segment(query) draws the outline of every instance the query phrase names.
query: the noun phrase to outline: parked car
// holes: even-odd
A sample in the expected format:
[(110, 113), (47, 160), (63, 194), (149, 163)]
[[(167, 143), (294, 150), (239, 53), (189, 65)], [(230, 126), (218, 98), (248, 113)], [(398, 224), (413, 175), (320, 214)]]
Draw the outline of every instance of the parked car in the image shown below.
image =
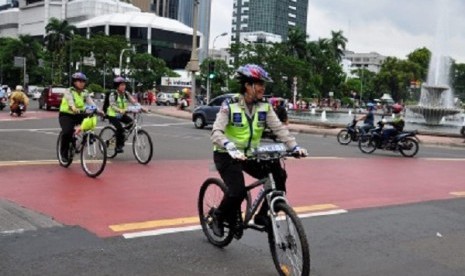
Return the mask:
[(175, 105), (175, 101), (173, 95), (173, 94), (162, 92), (161, 92), (157, 94), (157, 100), (156, 104), (159, 105), (167, 105), (165, 106), (171, 105)]
[(39, 104), (39, 109), (44, 109), (49, 110), (53, 107), (54, 108), (59, 108), (60, 106), (63, 95), (67, 90), (69, 88), (52, 86), (51, 87), (47, 87), (42, 91), (41, 95), (38, 100)]
[(211, 100), (209, 104), (200, 106), (195, 109), (192, 114), (192, 120), (196, 128), (201, 129), (205, 127), (206, 125), (213, 124), (216, 118), (216, 114), (217, 114), (222, 104), (225, 100), (229, 100), (237, 94), (229, 93), (231, 94), (226, 94), (218, 96)]

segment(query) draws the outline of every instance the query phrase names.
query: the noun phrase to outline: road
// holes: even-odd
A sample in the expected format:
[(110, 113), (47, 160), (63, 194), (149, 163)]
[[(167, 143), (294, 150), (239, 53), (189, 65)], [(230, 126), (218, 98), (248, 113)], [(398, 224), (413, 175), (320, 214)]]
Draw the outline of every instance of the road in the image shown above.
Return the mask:
[[(208, 130), (195, 130), (191, 122), (152, 114), (145, 117), (144, 125), (155, 142), (154, 160), (146, 166), (137, 164), (128, 145), (125, 153), (110, 162), (102, 175), (96, 179), (87, 178), (77, 163), (66, 169), (59, 167), (54, 159), (56, 139), (59, 129), (55, 112), (36, 111), (33, 107), (24, 119), (14, 120), (0, 112), (0, 219), (0, 275), (234, 275), (275, 275), (265, 235), (251, 231), (246, 232), (244, 238), (221, 251), (207, 243), (197, 225), (195, 208), (199, 186), (204, 179), (217, 174), (209, 169), (211, 162), (211, 149)], [(378, 151), (370, 155), (361, 154), (355, 145), (339, 146), (334, 138), (315, 135), (296, 134), (299, 143), (310, 150), (311, 158), (287, 161), (289, 200), (301, 213), (312, 251), (312, 275), (464, 275), (465, 211), (463, 169), (465, 153), (464, 148), (432, 147), (421, 145), (417, 158), (403, 158), (398, 154)]]

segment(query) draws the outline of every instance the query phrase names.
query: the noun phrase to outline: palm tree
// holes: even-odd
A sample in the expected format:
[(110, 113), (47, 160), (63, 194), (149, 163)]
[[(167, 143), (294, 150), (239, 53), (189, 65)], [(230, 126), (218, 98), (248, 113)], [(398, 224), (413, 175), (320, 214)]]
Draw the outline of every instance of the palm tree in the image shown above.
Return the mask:
[(71, 25), (65, 20), (61, 21), (56, 18), (51, 18), (45, 28), (46, 32), (45, 43), (47, 50), (51, 52), (53, 57), (52, 64), (52, 68), (57, 68), (56, 72), (53, 77), (53, 81), (58, 84), (62, 84), (63, 65), (64, 67), (63, 61), (66, 53), (65, 46), (67, 42), (73, 39), (74, 33), (77, 29), (75, 26)]
[(288, 49), (290, 55), (295, 56), (301, 59), (305, 58), (307, 55), (307, 44), (306, 40), (308, 36), (307, 35), (306, 33), (299, 28), (291, 28), (288, 33), (288, 38), (286, 42)]
[(348, 42), (347, 38), (343, 36), (343, 32), (341, 30), (336, 32), (335, 31), (331, 31), (331, 38), (329, 42), (331, 47), (330, 48), (331, 52), (338, 62), (341, 62), (347, 42)]

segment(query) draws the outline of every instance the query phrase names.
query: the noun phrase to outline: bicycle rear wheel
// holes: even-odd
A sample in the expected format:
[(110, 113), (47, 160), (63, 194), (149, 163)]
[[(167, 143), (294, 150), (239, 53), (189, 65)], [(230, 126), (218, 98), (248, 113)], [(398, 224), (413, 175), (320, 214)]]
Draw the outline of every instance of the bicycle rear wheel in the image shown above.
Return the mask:
[(81, 153), (81, 166), (84, 171), (88, 176), (92, 177), (96, 177), (102, 173), (106, 165), (107, 156), (106, 153), (106, 147), (102, 139), (98, 136), (94, 134), (90, 133), (90, 134), (85, 135), (83, 142)]
[(63, 133), (61, 132), (60, 131), (57, 141), (56, 151), (57, 153), (57, 158), (59, 162), (60, 165), (64, 167), (69, 167), (71, 164), (73, 160), (73, 154), (74, 156), (73, 147), (71, 143), (70, 142), (68, 153), (67, 160), (63, 160), (63, 157), (61, 153), (61, 149), (62, 137)]
[(108, 158), (113, 158), (117, 155), (116, 148), (116, 132), (114, 128), (110, 126), (105, 126), (101, 131), (99, 135), (99, 136), (103, 141), (105, 144), (107, 149), (106, 154)]
[(207, 238), (209, 242), (218, 247), (223, 247), (228, 245), (232, 241), (233, 237), (233, 232), (228, 228), (224, 227), (224, 233), (223, 237), (219, 237), (214, 234), (211, 227), (212, 223), (212, 215), (219, 206), (222, 200), (227, 189), (223, 181), (217, 178), (209, 178), (201, 185), (198, 201), (198, 207), (199, 217), (202, 229)]
[(272, 228), (273, 230), (268, 232), (268, 238), (271, 252), (275, 266), (281, 276), (294, 275), (310, 275), (310, 252), (307, 240), (303, 226), (297, 215), (291, 207), (284, 202), (277, 202), (274, 207), (276, 214), (275, 220), (276, 228)]
[(146, 164), (151, 161), (151, 160), (153, 153), (153, 144), (151, 138), (147, 132), (144, 130), (140, 129), (139, 128), (133, 137), (133, 152), (135, 157), (138, 162), (142, 164)]

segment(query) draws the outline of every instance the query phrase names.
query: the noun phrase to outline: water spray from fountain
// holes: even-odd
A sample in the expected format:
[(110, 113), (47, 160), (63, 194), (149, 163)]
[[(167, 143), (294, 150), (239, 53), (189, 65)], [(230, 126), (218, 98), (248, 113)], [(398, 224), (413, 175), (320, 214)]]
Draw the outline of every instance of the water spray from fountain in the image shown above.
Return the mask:
[(421, 114), (425, 119), (427, 125), (439, 125), (445, 116), (456, 114), (460, 112), (460, 109), (454, 108), (453, 101), (454, 95), (450, 83), (451, 58), (448, 55), (448, 33), (449, 29), (447, 19), (448, 17), (446, 7), (449, 5), (442, 4), (440, 9), (437, 26), (434, 46), (431, 57), (428, 70), (427, 82), (422, 85), (420, 100), (418, 106), (408, 106), (408, 108), (415, 113)]

